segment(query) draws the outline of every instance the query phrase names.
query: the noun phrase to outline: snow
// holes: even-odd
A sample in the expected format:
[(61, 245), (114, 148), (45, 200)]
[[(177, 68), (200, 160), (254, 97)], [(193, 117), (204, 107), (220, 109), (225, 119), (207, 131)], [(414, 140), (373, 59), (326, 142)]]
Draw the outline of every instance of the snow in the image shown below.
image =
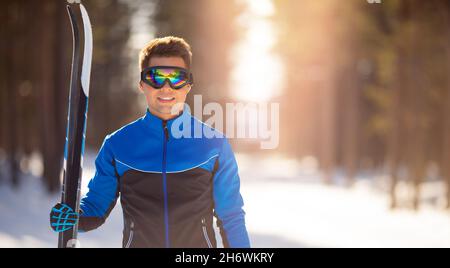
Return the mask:
[[(390, 211), (388, 195), (383, 190), (383, 179), (377, 180), (362, 176), (353, 187), (329, 186), (320, 183), (320, 173), (317, 169), (317, 163), (312, 157), (301, 160), (287, 159), (280, 156), (254, 156), (237, 154), (240, 169), (242, 193), (244, 197), (247, 225), (253, 247), (450, 247), (450, 213), (434, 203), (425, 203), (418, 212), (406, 209)], [(14, 190), (4, 184), (0, 184), (0, 247), (56, 247), (57, 235), (51, 231), (48, 222), (49, 209), (59, 200), (59, 194), (48, 195), (37, 177), (24, 175), (21, 188)], [(79, 235), (81, 247), (121, 247), (122, 226), (123, 222), (119, 201), (105, 224), (97, 230)], [(87, 183), (94, 173), (93, 164), (93, 152), (87, 154), (83, 177), (83, 192), (86, 192)], [(428, 199), (434, 194), (443, 192), (443, 184), (427, 184), (424, 191)], [(400, 187), (400, 192), (407, 192), (405, 187)]]

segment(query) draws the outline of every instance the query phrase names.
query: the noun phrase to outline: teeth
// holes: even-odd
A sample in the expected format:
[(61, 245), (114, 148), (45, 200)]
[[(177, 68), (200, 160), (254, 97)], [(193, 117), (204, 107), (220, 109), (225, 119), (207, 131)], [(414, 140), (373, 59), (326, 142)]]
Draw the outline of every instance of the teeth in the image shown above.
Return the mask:
[(175, 98), (161, 98), (159, 99), (166, 100), (173, 100)]

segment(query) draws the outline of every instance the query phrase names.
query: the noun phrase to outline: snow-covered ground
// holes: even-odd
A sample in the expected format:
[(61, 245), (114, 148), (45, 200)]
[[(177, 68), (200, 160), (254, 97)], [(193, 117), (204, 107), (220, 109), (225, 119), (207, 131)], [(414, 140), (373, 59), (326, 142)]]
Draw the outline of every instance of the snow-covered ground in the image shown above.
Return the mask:
[[(254, 247), (450, 247), (450, 212), (432, 206), (424, 205), (418, 213), (407, 209), (393, 212), (388, 209), (388, 196), (373, 185), (373, 180), (361, 178), (352, 189), (336, 186), (327, 186), (320, 183), (320, 173), (315, 170), (314, 160), (310, 159), (299, 161), (274, 156), (257, 158), (247, 155), (238, 155), (242, 185), (242, 193), (246, 202), (247, 225)], [(48, 216), (50, 209), (59, 199), (59, 195), (47, 195), (38, 179), (32, 176), (24, 177), (21, 189), (16, 191), (4, 185), (0, 185), (0, 247), (56, 247), (57, 234), (52, 233), (48, 225)], [(82, 247), (121, 247), (122, 217), (119, 202), (105, 224), (97, 230), (79, 235)], [(88, 154), (85, 164), (83, 190), (94, 173), (92, 154)], [(436, 184), (433, 191), (442, 190), (442, 186)]]

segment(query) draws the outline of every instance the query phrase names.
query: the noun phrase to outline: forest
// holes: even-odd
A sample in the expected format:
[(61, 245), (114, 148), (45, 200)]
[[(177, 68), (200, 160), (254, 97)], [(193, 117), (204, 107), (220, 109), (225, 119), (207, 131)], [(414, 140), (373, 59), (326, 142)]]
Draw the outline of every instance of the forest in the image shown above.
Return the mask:
[[(106, 135), (145, 114), (145, 100), (137, 88), (139, 80), (138, 51), (154, 37), (173, 35), (185, 38), (193, 48), (193, 71), (196, 76), (194, 93), (202, 95), (204, 104), (213, 101), (218, 103), (267, 101), (280, 104), (280, 147), (269, 151), (261, 151), (246, 140), (232, 140), (237, 151), (249, 154), (280, 154), (300, 160), (311, 157), (317, 160), (323, 183), (333, 184), (336, 172), (345, 172), (345, 186), (350, 188), (361, 173), (382, 174), (389, 177), (390, 208), (404, 206), (414, 209), (420, 209), (421, 186), (428, 181), (442, 181), (446, 187), (446, 207), (450, 207), (450, 1), (383, 0), (379, 3), (363, 0), (336, 1), (292, 0), (255, 1), (248, 7), (245, 1), (170, 0), (166, 1), (84, 0), (93, 24), (94, 52), (87, 136), (87, 147), (97, 151)], [(19, 189), (24, 173), (40, 177), (48, 192), (59, 192), (67, 117), (72, 40), (65, 0), (2, 0), (0, 6), (0, 188), (10, 184)], [(399, 182), (405, 182), (412, 187), (414, 194), (406, 203), (398, 200), (395, 189)], [(245, 65), (250, 74), (235, 74), (238, 64)], [(192, 103), (194, 95), (190, 94), (187, 103)], [(242, 91), (249, 91), (247, 97), (242, 97)], [(251, 98), (266, 94), (264, 99)], [(271, 2), (271, 7), (265, 7), (264, 2)]]

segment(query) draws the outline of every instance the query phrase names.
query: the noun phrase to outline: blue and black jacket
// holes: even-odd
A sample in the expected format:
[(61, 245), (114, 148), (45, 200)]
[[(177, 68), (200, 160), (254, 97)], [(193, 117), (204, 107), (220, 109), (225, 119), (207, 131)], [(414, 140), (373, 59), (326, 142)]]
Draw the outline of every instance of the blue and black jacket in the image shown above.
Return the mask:
[[(123, 210), (124, 220), (123, 247), (173, 247), (177, 248), (198, 247), (217, 247), (213, 225), (213, 217), (217, 217), (217, 223), (225, 247), (249, 247), (250, 243), (245, 224), (245, 214), (243, 210), (243, 200), (240, 193), (240, 183), (237, 164), (231, 146), (224, 135), (199, 121), (186, 110), (176, 119), (164, 121), (147, 111), (145, 116), (109, 135), (105, 139), (96, 159), (96, 172), (94, 178), (90, 181), (88, 194), (81, 200), (81, 213), (79, 227), (80, 231), (90, 231), (102, 225), (115, 205), (119, 195)], [(180, 137), (181, 131), (192, 134), (190, 137)]]

